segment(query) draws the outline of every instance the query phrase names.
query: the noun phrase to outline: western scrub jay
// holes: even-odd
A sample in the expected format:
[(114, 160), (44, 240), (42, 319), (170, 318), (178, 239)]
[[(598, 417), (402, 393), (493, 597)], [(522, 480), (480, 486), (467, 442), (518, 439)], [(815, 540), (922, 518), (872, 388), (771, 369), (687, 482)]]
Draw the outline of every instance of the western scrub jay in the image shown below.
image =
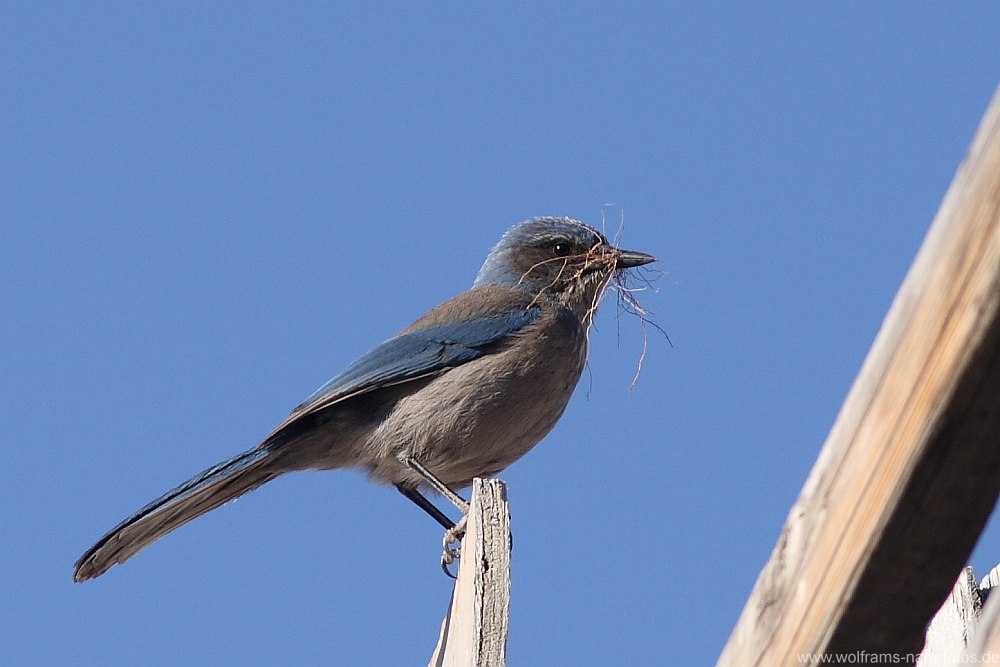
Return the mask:
[(368, 352), (319, 389), (256, 447), (214, 466), (148, 504), (108, 532), (77, 561), (73, 577), (78, 583), (98, 576), (172, 530), (286, 472), (313, 469), (363, 468), (374, 482), (391, 483), (449, 530), (456, 526), (418, 491), (421, 487), (440, 492), (461, 507), (465, 504), (452, 490), (470, 485), (474, 477), (494, 476), (520, 458), (554, 427), (578, 382), (587, 358), (589, 325), (603, 293), (617, 272), (656, 261), (651, 255), (615, 248), (597, 230), (570, 218), (541, 217), (512, 227), (490, 252), (471, 289), (429, 311), (404, 330)]

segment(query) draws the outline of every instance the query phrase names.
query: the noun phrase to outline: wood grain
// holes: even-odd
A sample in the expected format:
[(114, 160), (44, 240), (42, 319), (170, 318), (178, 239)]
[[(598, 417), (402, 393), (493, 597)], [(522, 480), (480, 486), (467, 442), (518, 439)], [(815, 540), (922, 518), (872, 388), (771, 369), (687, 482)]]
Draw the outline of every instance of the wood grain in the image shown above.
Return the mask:
[(926, 625), (947, 596), (994, 507), (1000, 487), (1000, 143), (1000, 95), (998, 91), (897, 296), (790, 515), (770, 559), (763, 570), (719, 660), (720, 667), (800, 665), (799, 654), (870, 652), (919, 655)]

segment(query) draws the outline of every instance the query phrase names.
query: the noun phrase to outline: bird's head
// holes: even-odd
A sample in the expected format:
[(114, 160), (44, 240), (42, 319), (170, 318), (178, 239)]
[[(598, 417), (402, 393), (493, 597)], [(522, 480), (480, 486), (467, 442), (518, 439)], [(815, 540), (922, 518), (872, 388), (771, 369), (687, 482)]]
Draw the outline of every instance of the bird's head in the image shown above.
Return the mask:
[(581, 222), (567, 217), (540, 217), (520, 223), (509, 230), (491, 251), (477, 277), (474, 286), (495, 285), (519, 289), (541, 298), (552, 298), (574, 311), (584, 321), (589, 321), (605, 289), (616, 272), (651, 263), (656, 258), (644, 253), (622, 250), (608, 243), (603, 234)]

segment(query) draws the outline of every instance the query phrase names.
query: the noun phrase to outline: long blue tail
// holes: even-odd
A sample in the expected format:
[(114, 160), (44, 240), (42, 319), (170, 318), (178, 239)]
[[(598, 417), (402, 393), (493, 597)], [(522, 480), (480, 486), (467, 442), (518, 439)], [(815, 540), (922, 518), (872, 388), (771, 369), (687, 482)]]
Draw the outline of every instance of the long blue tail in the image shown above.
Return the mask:
[(74, 571), (74, 581), (81, 582), (99, 576), (115, 564), (122, 563), (148, 545), (169, 532), (228, 501), (256, 488), (284, 472), (274, 464), (274, 453), (266, 445), (246, 451), (227, 461), (217, 464), (153, 501), (119, 524), (101, 538), (77, 561)]

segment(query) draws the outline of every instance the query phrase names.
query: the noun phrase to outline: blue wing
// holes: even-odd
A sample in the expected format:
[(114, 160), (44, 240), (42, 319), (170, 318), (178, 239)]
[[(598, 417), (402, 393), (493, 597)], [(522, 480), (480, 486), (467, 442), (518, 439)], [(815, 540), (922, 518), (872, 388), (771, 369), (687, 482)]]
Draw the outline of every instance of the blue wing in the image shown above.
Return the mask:
[(537, 306), (509, 311), (495, 315), (470, 319), (455, 323), (441, 324), (404, 333), (384, 342), (364, 355), (320, 388), (292, 412), (292, 418), (320, 409), (350, 397), (376, 389), (436, 374), (487, 354), (505, 339), (535, 321), (541, 312)]

